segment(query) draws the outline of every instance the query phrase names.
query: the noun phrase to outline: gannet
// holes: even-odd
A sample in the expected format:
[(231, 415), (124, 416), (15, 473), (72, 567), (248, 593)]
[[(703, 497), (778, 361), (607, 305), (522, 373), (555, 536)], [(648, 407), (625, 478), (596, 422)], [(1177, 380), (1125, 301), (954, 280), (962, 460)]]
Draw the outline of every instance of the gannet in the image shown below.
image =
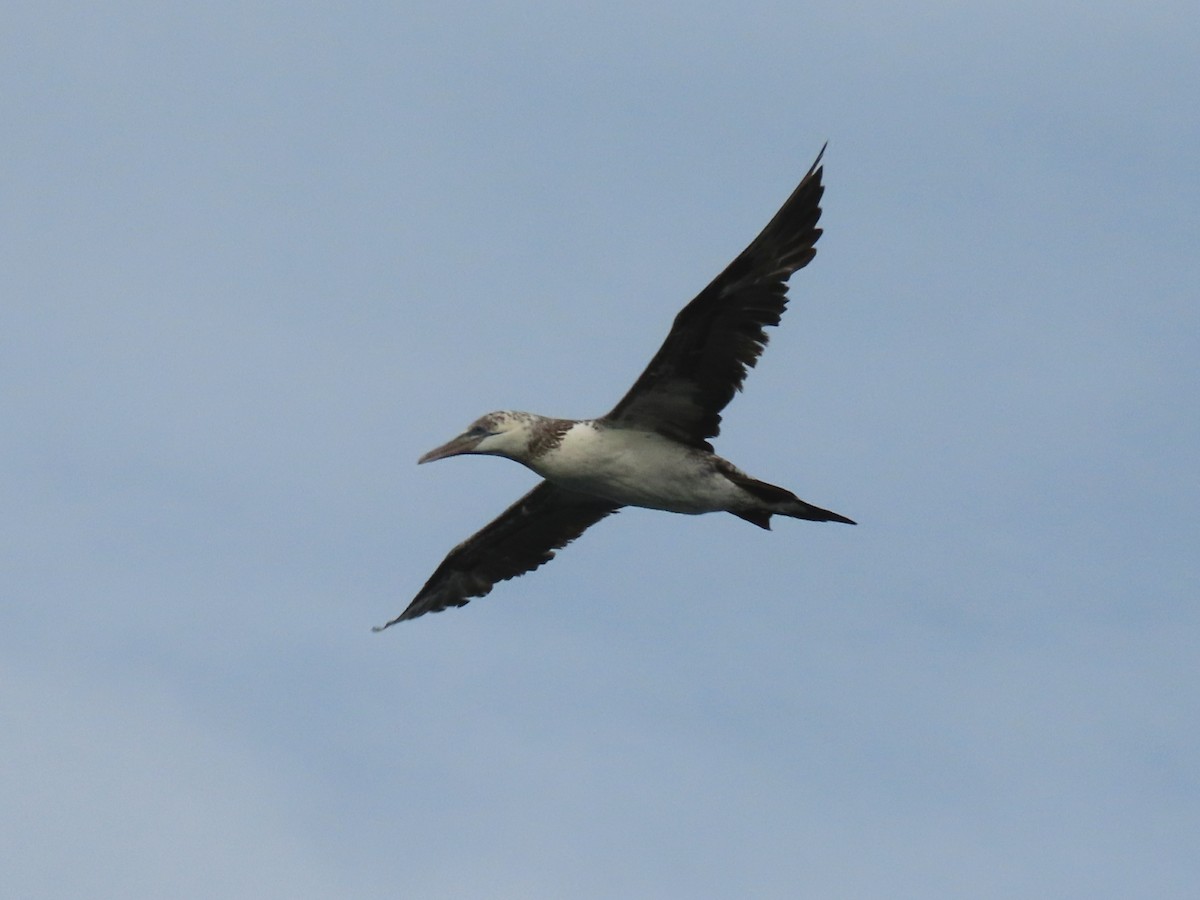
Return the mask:
[(544, 480), (481, 530), (453, 549), (402, 613), (375, 630), (485, 596), (495, 584), (540, 567), (592, 525), (627, 505), (686, 514), (727, 512), (769, 531), (772, 515), (855, 524), (850, 518), (805, 502), (786, 489), (754, 479), (715, 453), (709, 440), (718, 435), (722, 411), (738, 390), (769, 340), (763, 327), (777, 325), (786, 306), (787, 279), (814, 259), (821, 208), (824, 146), (806, 175), (775, 216), (742, 253), (676, 316), (667, 338), (640, 377), (611, 411), (595, 419), (572, 420), (511, 411), (492, 412), (476, 420), (465, 432), (420, 457), (419, 464), (466, 454), (500, 456), (525, 465)]

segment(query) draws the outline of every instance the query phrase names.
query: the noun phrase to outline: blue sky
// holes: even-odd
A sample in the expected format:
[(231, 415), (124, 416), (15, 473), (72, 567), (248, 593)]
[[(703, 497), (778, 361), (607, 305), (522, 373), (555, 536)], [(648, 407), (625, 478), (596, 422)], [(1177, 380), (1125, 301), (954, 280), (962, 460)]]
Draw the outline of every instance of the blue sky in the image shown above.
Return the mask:
[[(950, 4), (290, 4), (19, 4), (0, 13), (4, 302), (0, 308), (0, 583), (7, 619), (0, 633), (0, 864), (13, 897), (95, 897), (1191, 897), (1200, 878), (1199, 654), (1200, 320), (1197, 303), (1200, 22), (1187, 2)], [(608, 410), (656, 349), (676, 312), (759, 231), (828, 139), (824, 235), (816, 261), (793, 280), (791, 309), (728, 415), (717, 449), (749, 472), (860, 521), (856, 529), (781, 520), (769, 535), (730, 516), (683, 517), (632, 509), (600, 524), (549, 566), (463, 608), (371, 634), (404, 607), (446, 552), (534, 483), (530, 472), (496, 459), (459, 459), (417, 469), (415, 458), (493, 407), (584, 417)]]

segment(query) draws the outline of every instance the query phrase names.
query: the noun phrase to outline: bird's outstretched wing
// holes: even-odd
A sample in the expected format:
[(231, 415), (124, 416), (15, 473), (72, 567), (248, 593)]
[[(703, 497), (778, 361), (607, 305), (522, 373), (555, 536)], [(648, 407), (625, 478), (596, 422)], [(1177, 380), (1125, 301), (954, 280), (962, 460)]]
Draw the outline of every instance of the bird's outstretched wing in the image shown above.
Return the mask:
[(600, 498), (566, 489), (544, 480), (485, 527), (452, 550), (401, 615), (374, 629), (380, 631), (396, 623), (453, 606), (464, 606), (470, 599), (486, 595), (497, 582), (512, 578), (534, 569), (552, 559), (556, 550), (565, 546), (602, 518), (617, 511), (622, 506)]
[(604, 419), (656, 431), (674, 440), (703, 449), (711, 449), (707, 439), (718, 435), (722, 410), (740, 388), (749, 368), (755, 365), (768, 339), (763, 327), (778, 324), (785, 308), (788, 277), (812, 260), (821, 230), (816, 226), (821, 213), (823, 148), (807, 174), (768, 225), (740, 255), (676, 316), (669, 335), (637, 382)]

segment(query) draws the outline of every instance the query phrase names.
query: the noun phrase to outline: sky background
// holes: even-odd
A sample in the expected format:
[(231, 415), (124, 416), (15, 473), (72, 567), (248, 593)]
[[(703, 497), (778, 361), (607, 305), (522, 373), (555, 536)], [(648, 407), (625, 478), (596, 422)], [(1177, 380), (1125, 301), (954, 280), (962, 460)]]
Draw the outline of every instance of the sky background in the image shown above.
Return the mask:
[[(1200, 15), (1192, 2), (841, 3), (216, 3), (7, 4), (0, 14), (0, 245), (4, 294), (0, 309), (0, 862), (7, 896), (26, 898), (1194, 897), (1200, 878), (1200, 315), (1198, 307)], [(416, 468), (415, 458), (495, 407), (580, 417), (604, 413), (643, 369), (678, 310), (755, 236), (827, 141), (824, 233), (815, 262), (793, 279), (789, 314), (728, 414), (717, 449), (747, 471), (860, 521), (858, 528), (780, 520), (769, 534), (730, 516), (683, 517), (632, 509), (599, 524), (550, 565), (462, 608), (370, 633), (402, 610), (446, 552), (536, 482), (521, 466), (485, 457)]]

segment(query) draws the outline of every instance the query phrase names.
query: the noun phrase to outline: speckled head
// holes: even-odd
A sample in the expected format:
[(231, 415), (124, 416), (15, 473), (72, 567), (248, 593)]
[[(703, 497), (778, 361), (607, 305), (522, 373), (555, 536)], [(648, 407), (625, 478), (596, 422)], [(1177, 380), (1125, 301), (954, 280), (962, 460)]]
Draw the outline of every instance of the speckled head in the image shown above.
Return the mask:
[(535, 442), (542, 422), (549, 421), (530, 413), (515, 411), (497, 411), (486, 414), (475, 421), (465, 431), (448, 442), (426, 453), (418, 460), (419, 464), (464, 454), (498, 455), (523, 462), (529, 455), (531, 443)]

